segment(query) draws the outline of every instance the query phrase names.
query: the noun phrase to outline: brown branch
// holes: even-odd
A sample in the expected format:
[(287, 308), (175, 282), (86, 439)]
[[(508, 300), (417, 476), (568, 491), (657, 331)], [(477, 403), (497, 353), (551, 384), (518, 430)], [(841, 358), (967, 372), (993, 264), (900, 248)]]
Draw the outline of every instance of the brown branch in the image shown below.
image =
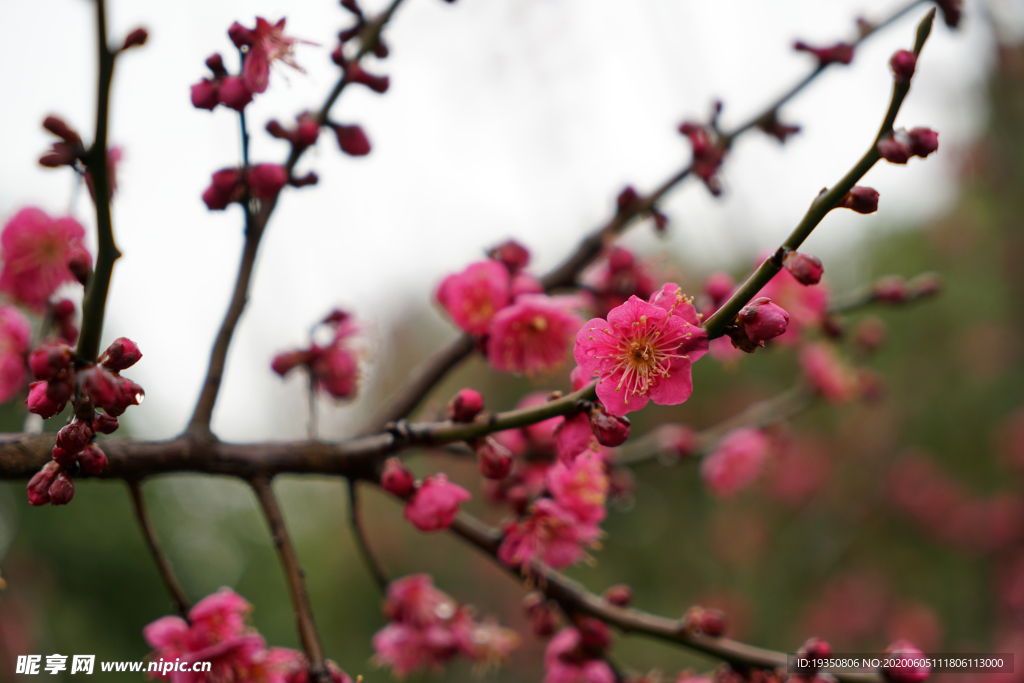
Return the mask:
[(105, 313), (105, 309), (114, 263), (121, 255), (114, 240), (110, 204), (110, 185), (108, 162), (109, 103), (116, 53), (110, 50), (107, 41), (105, 0), (95, 0), (97, 28), (98, 76), (95, 131), (92, 147), (85, 154), (84, 160), (92, 185), (97, 224), (98, 250), (95, 268), (87, 283), (83, 306), (81, 331), (77, 347), (77, 354), (82, 360), (93, 361), (98, 357)]
[(151, 553), (155, 560), (162, 578), (175, 603), (176, 609), (181, 616), (187, 618), (188, 613), (191, 608), (191, 604), (176, 577), (173, 571), (169, 560), (163, 551), (150, 521), (140, 489), (140, 481), (130, 479), (127, 483), (131, 494), (137, 518), (142, 529)]
[[(634, 203), (618, 211), (609, 221), (586, 236), (570, 256), (558, 266), (539, 279), (547, 292), (575, 286), (580, 273), (597, 258), (610, 239), (623, 231), (636, 220), (650, 213), (659, 201), (691, 173), (693, 166), (687, 166), (668, 179), (649, 195), (639, 197)], [(363, 433), (380, 432), (388, 423), (407, 417), (447, 373), (473, 352), (474, 340), (471, 335), (463, 334), (453, 340), (415, 370), (411, 378), (378, 413), (368, 424)], [(721, 140), (727, 147), (737, 138), (755, 127), (767, 117), (772, 115), (810, 84), (829, 67), (825, 66), (817, 68), (751, 120), (722, 135)], [(856, 46), (902, 17), (924, 0), (913, 0), (852, 42)]]
[(265, 478), (256, 478), (250, 482), (262, 507), (271, 530), (274, 544), (283, 566), (296, 617), (297, 628), (303, 647), (309, 660), (309, 679), (314, 683), (330, 683), (331, 678), (327, 668), (320, 637), (315, 625), (311, 607), (304, 580), (304, 574), (285, 524), (277, 499), (272, 489), (270, 480)]
[(349, 521), (354, 541), (366, 565), (382, 593), (386, 593), (390, 580), (371, 550), (363, 526), (359, 505), (358, 480), (350, 477), (347, 482), (349, 497)]
[[(245, 243), (232, 298), (212, 348), (206, 376), (196, 405), (186, 431), (189, 436), (200, 439), (214, 439), (210, 427), (211, 419), (222, 381), (228, 352), (234, 332), (247, 303), (250, 283), (261, 238), (277, 203), (277, 196), (260, 205), (257, 213), (253, 216), (249, 206), (245, 206), (246, 218)], [(384, 27), (403, 0), (393, 0), (390, 6), (370, 24), (354, 61), (358, 62), (373, 49)], [(321, 126), (327, 122), (330, 110), (349, 82), (343, 74), (316, 115)], [(285, 163), (285, 168), (289, 178), (304, 150), (293, 147)]]

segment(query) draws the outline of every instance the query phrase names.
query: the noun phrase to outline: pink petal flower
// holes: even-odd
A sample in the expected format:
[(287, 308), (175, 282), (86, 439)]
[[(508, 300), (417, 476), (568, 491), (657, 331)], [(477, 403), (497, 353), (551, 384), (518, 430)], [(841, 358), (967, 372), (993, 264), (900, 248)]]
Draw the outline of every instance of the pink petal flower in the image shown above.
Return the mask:
[(85, 229), (71, 216), (54, 219), (38, 208), (25, 208), (9, 220), (0, 236), (0, 248), (2, 252), (3, 266), (0, 272), (0, 290), (8, 294), (15, 300), (41, 313), (55, 290), (63, 283), (77, 281), (69, 266), (71, 260), (84, 254), (92, 265), (84, 246)]
[(589, 524), (598, 524), (607, 516), (605, 507), (609, 486), (609, 479), (602, 460), (591, 452), (584, 452), (577, 456), (570, 464), (560, 461), (547, 470), (546, 480), (548, 489), (562, 508), (570, 511), (582, 522)]
[(461, 487), (451, 483), (442, 472), (432, 476), (428, 476), (407, 502), (404, 513), (405, 518), (422, 531), (435, 531), (447, 528), (452, 522), (459, 509), (460, 503), (471, 498), (470, 493)]
[(567, 297), (550, 297), (545, 295), (525, 294), (518, 297), (514, 303), (497, 312), (490, 321), (487, 351), (488, 359), (492, 366), (500, 371), (530, 375), (552, 369), (563, 363), (574, 336), (584, 321), (568, 309), (578, 301)]
[(495, 314), (510, 303), (510, 277), (507, 268), (497, 261), (488, 260), (469, 265), (463, 272), (446, 277), (439, 286), (436, 295), (437, 300), (460, 328), (472, 334), (481, 335), (487, 333), (489, 325)]
[(800, 351), (800, 364), (806, 376), (814, 387), (832, 403), (842, 403), (852, 400), (856, 395), (858, 388), (858, 378), (851, 368), (843, 363), (832, 348), (824, 344), (812, 344)]
[(582, 647), (582, 636), (576, 628), (566, 627), (554, 636), (546, 648), (544, 657), (545, 673), (544, 683), (614, 683), (616, 678), (608, 663), (602, 659), (596, 659)]
[(704, 459), (701, 465), (701, 475), (706, 484), (715, 495), (722, 497), (729, 497), (752, 484), (760, 474), (770, 446), (768, 438), (760, 431), (749, 428), (741, 428), (729, 433), (712, 453)]
[(272, 25), (258, 16), (255, 30), (249, 32), (248, 37), (251, 41), (249, 50), (244, 59), (242, 77), (247, 88), (254, 93), (261, 93), (266, 90), (269, 82), (269, 71), (272, 63), (280, 61), (299, 71), (304, 72), (292, 56), (295, 44), (303, 41), (284, 35), (285, 18)]
[(510, 567), (521, 567), (525, 570), (536, 559), (549, 566), (558, 569), (574, 564), (586, 555), (581, 544), (592, 544), (601, 534), (596, 524), (583, 522), (577, 518), (575, 514), (552, 499), (542, 498), (536, 502), (530, 515), (521, 521), (510, 524), (498, 553), (499, 559)]

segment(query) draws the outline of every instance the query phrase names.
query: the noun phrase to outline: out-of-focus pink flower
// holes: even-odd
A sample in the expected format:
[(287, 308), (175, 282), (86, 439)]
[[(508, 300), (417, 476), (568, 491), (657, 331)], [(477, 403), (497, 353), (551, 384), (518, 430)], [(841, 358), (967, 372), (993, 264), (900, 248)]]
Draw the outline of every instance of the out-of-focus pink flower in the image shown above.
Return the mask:
[(553, 637), (546, 648), (544, 657), (545, 673), (544, 683), (615, 683), (616, 677), (608, 663), (603, 659), (596, 657), (584, 647), (580, 631), (573, 627), (566, 627)]
[(7, 222), (0, 237), (0, 256), (4, 260), (0, 277), (0, 289), (17, 301), (41, 313), (55, 290), (63, 283), (77, 281), (69, 266), (72, 260), (85, 258), (91, 268), (91, 259), (84, 245), (85, 229), (71, 216), (54, 219), (38, 208), (27, 208), (21, 210)]
[[(253, 672), (252, 682), (258, 681), (262, 683), (309, 683), (309, 663), (304, 653), (292, 649), (272, 647), (268, 649)], [(336, 663), (330, 660), (326, 660), (326, 664), (331, 683), (353, 683), (352, 678), (338, 667)]]
[(773, 457), (767, 485), (768, 493), (775, 499), (789, 506), (798, 507), (809, 501), (825, 484), (831, 471), (831, 466), (828, 457), (828, 444), (809, 437), (801, 437), (785, 443), (777, 449)]
[(813, 287), (807, 287), (799, 283), (787, 270), (783, 269), (758, 293), (757, 297), (766, 297), (786, 311), (790, 317), (784, 333), (775, 338), (775, 342), (794, 346), (801, 338), (803, 331), (821, 325), (826, 316), (829, 302), (829, 291), (823, 283)]
[(27, 378), (25, 357), (27, 353), (31, 334), (29, 323), (19, 310), (12, 306), (0, 306), (0, 403), (8, 401), (23, 387)]
[(313, 342), (310, 348), (290, 351), (275, 356), (270, 367), (283, 377), (296, 368), (306, 367), (314, 387), (337, 399), (349, 399), (357, 393), (359, 374), (359, 354), (351, 344), (351, 338), (359, 332), (359, 327), (348, 314), (342, 311), (335, 311), (320, 324), (334, 327), (334, 339), (326, 348)]
[(450, 526), (459, 509), (460, 504), (471, 497), (470, 493), (461, 487), (451, 483), (443, 473), (428, 476), (407, 502), (404, 513), (405, 518), (420, 530), (425, 532), (441, 530)]
[(489, 363), (499, 371), (531, 375), (552, 369), (563, 363), (573, 338), (583, 323), (582, 319), (570, 310), (578, 303), (576, 297), (551, 297), (540, 294), (525, 294), (518, 297), (513, 304), (500, 309), (489, 322), (487, 352)]
[(575, 514), (552, 499), (542, 498), (535, 503), (529, 515), (521, 521), (508, 523), (506, 534), (498, 552), (499, 559), (510, 567), (521, 567), (524, 572), (529, 571), (529, 565), (536, 559), (548, 566), (558, 569), (574, 564), (586, 555), (582, 545), (594, 543), (601, 534), (597, 525), (580, 521)]
[(509, 287), (510, 279), (508, 269), (493, 259), (472, 264), (460, 273), (447, 276), (441, 283), (436, 293), (437, 300), (460, 328), (472, 334), (481, 335), (486, 334), (489, 326), (496, 313), (508, 305), (510, 301)]
[(615, 416), (643, 408), (650, 399), (661, 405), (675, 405), (686, 401), (692, 392), (691, 365), (707, 351), (708, 342), (692, 304), (683, 298), (676, 285), (666, 285), (652, 296), (652, 304), (634, 297), (609, 313), (607, 320), (595, 318), (586, 323), (576, 336), (575, 359), (583, 371), (598, 378), (597, 395), (606, 408)]
[(701, 476), (711, 492), (720, 497), (729, 497), (752, 484), (760, 475), (770, 447), (768, 437), (758, 430), (747, 428), (740, 428), (726, 435), (716, 449), (704, 459), (701, 465)]
[(851, 368), (841, 361), (833, 348), (825, 344), (818, 343), (807, 346), (800, 351), (800, 363), (805, 375), (817, 391), (834, 403), (843, 403), (854, 399), (858, 391), (858, 378)]
[(560, 460), (548, 469), (546, 476), (547, 487), (555, 499), (563, 508), (572, 512), (582, 522), (588, 524), (598, 524), (607, 516), (605, 507), (609, 486), (609, 479), (602, 460), (591, 452), (580, 453), (570, 464)]
[(718, 196), (721, 192), (721, 184), (716, 174), (724, 158), (726, 149), (718, 144), (715, 138), (718, 137), (708, 127), (690, 122), (685, 122), (678, 127), (679, 132), (689, 138), (693, 152), (692, 167), (694, 174), (701, 178), (713, 196)]
[(304, 73), (303, 69), (293, 60), (294, 44), (303, 41), (284, 35), (285, 19), (279, 20), (275, 25), (260, 17), (257, 17), (255, 29), (246, 29), (235, 23), (229, 31), (229, 35), (238, 47), (246, 46), (250, 47), (244, 58), (242, 74), (246, 87), (253, 93), (262, 93), (268, 88), (270, 66), (276, 61), (280, 61), (297, 70)]

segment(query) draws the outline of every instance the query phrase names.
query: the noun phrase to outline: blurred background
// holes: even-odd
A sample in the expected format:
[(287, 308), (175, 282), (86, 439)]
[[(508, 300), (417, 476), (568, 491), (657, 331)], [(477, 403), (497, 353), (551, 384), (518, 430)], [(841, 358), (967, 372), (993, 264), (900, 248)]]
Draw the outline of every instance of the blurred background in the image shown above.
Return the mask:
[[(1008, 651), (1024, 623), (1024, 570), (1015, 553), (1023, 523), (1018, 473), (1024, 466), (1022, 327), (1024, 176), (1024, 1), (969, 3), (959, 31), (936, 26), (897, 124), (940, 130), (940, 153), (904, 167), (879, 165), (863, 181), (882, 193), (877, 215), (830, 215), (805, 247), (823, 259), (831, 291), (846, 293), (885, 273), (941, 272), (947, 286), (942, 297), (909, 308), (872, 310), (889, 329), (886, 344), (869, 362), (887, 386), (880, 403), (815, 407), (775, 433), (782, 453), (756, 489), (725, 503), (705, 492), (694, 463), (644, 463), (633, 468), (635, 492), (612, 507), (597, 564), (570, 572), (594, 591), (622, 581), (634, 587), (637, 607), (676, 616), (695, 603), (723, 608), (733, 636), (790, 652), (810, 634), (830, 638), (838, 651), (871, 651), (906, 636), (926, 651)], [(327, 134), (302, 164), (320, 175), (320, 187), (285, 192), (264, 241), (249, 307), (238, 330), (213, 426), (224, 439), (245, 440), (302, 438), (308, 409), (302, 379), (281, 380), (268, 369), (273, 353), (306, 343), (309, 327), (335, 305), (352, 311), (367, 324), (365, 374), (356, 404), (319, 406), (324, 437), (350, 434), (420, 360), (455, 334), (430, 301), (436, 282), (511, 235), (531, 248), (538, 274), (558, 262), (613, 211), (615, 195), (628, 183), (647, 192), (689, 160), (689, 145), (674, 129), (683, 118), (703, 118), (721, 97), (724, 127), (743, 121), (807, 72), (812, 60), (789, 49), (794, 38), (821, 45), (855, 37), (855, 17), (884, 18), (897, 4), (887, 0), (728, 2), (553, 0), (408, 0), (386, 33), (392, 56), (373, 69), (392, 78), (386, 96), (350, 88), (334, 110), (336, 120), (363, 125), (375, 149), (367, 158), (342, 157)], [(288, 16), (289, 34), (317, 43), (296, 49), (305, 74), (281, 68), (249, 110), (254, 161), (281, 161), (288, 148), (261, 132), (264, 122), (316, 107), (338, 74), (328, 55), (348, 17), (334, 2), (110, 2), (112, 40), (141, 24), (150, 30), (150, 43), (119, 60), (113, 97), (112, 141), (125, 149), (113, 214), (120, 250), (104, 337), (131, 336), (146, 355), (131, 375), (147, 389), (147, 400), (124, 423), (135, 437), (170, 438), (185, 426), (234, 278), (242, 242), (240, 210), (210, 213), (199, 199), (212, 171), (238, 163), (237, 121), (233, 112), (192, 109), (187, 88), (206, 74), (203, 59), (217, 50), (232, 64), (227, 25)], [(666, 237), (641, 223), (622, 240), (691, 292), (716, 268), (744, 277), (760, 250), (779, 244), (819, 189), (844, 173), (874, 134), (889, 96), (888, 56), (909, 43), (923, 7), (866, 43), (850, 67), (834, 67), (781, 112), (804, 130), (784, 145), (755, 131), (737, 142), (723, 169), (724, 196), (714, 200), (698, 182), (686, 183), (661, 207), (672, 221)], [(120, 483), (82, 483), (71, 508), (28, 508), (21, 483), (0, 484), (0, 681), (11, 678), (10, 653), (95, 653), (99, 659), (139, 659), (147, 652), (141, 627), (171, 610)], [(30, 204), (92, 222), (86, 194), (75, 192), (70, 174), (40, 168), (35, 161), (49, 143), (39, 123), (51, 112), (88, 132), (94, 95), (92, 4), (83, 0), (8, 3), (0, 119), (0, 218)], [(288, 596), (265, 526), (245, 485), (219, 478), (179, 476), (146, 483), (153, 520), (186, 590), (194, 600), (228, 584), (256, 605), (254, 622), (271, 645), (298, 646)], [(313, 478), (278, 480), (329, 656), (369, 681), (391, 678), (369, 666), (370, 636), (384, 624), (376, 590), (347, 533), (344, 483)], [(528, 634), (519, 604), (524, 589), (451, 537), (415, 534), (392, 502), (368, 492), (365, 513), (375, 548), (392, 575), (430, 570), (441, 588), (520, 629), (525, 644), (496, 681), (539, 681), (542, 643)], [(646, 410), (633, 420), (636, 435), (666, 418), (703, 428), (792, 386), (799, 373), (793, 350), (779, 348), (724, 366), (709, 358), (694, 366), (695, 398), (679, 408)], [(483, 390), (490, 409), (510, 408), (525, 391), (566, 388), (565, 372), (531, 381), (499, 375), (474, 358), (437, 389), (425, 411), (437, 410), (463, 385)], [(615, 654), (630, 669), (708, 667), (711, 662), (641, 638), (626, 637)], [(411, 461), (418, 474), (441, 469), (477, 493), (475, 466), (424, 453)], [(21, 404), (2, 408), (0, 429), (20, 432), (25, 413)], [(476, 495), (468, 508), (496, 523), (502, 515)], [(470, 667), (453, 664), (440, 679), (467, 680)], [(925, 493), (913, 501), (893, 493), (907, 488)]]

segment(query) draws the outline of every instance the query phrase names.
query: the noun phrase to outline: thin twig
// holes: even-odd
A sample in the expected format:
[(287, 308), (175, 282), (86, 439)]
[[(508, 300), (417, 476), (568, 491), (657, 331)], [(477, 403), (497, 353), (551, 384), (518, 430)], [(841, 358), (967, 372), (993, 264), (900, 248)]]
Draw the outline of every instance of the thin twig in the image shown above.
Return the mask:
[[(687, 166), (665, 181), (649, 195), (640, 197), (628, 207), (621, 209), (606, 223), (588, 234), (568, 258), (539, 279), (547, 292), (575, 286), (580, 273), (598, 257), (610, 239), (623, 231), (637, 219), (650, 213), (659, 201), (691, 173), (693, 166)], [(363, 433), (379, 432), (388, 423), (407, 417), (447, 373), (472, 353), (475, 346), (473, 336), (462, 334), (450, 342), (412, 373), (411, 379), (399, 390), (367, 425)], [(828, 67), (818, 67), (752, 119), (723, 135), (721, 140), (726, 146), (776, 112), (817, 78)], [(865, 33), (852, 44), (858, 45), (904, 16), (924, 0), (913, 0)]]
[(390, 580), (371, 550), (363, 526), (360, 511), (360, 502), (358, 490), (358, 480), (350, 478), (347, 479), (349, 510), (349, 520), (352, 533), (355, 543), (365, 563), (382, 593), (386, 593)]
[(314, 683), (331, 683), (319, 634), (316, 628), (309, 599), (304, 580), (304, 574), (285, 524), (280, 508), (269, 479), (257, 478), (250, 482), (262, 507), (271, 530), (274, 544), (282, 563), (295, 613), (299, 636), (309, 661), (309, 679)]
[[(214, 438), (210, 428), (211, 419), (221, 385), (228, 352), (234, 332), (246, 305), (252, 273), (260, 241), (278, 200), (274, 197), (262, 203), (255, 217), (250, 217), (252, 209), (246, 204), (246, 239), (232, 298), (212, 348), (206, 376), (196, 405), (186, 431), (190, 437), (207, 440)], [(403, 0), (393, 0), (390, 6), (371, 24), (372, 30), (368, 33), (354, 61), (358, 62), (372, 50), (384, 27)], [(321, 126), (327, 122), (331, 108), (349, 82), (342, 74), (318, 113), (317, 118)], [(304, 150), (293, 146), (285, 163), (285, 168), (289, 178)], [(248, 136), (243, 132), (243, 140)]]
[(76, 353), (82, 360), (91, 361), (97, 359), (103, 327), (106, 302), (114, 263), (121, 255), (114, 240), (110, 204), (110, 190), (108, 160), (109, 101), (116, 56), (109, 48), (107, 42), (105, 0), (95, 0), (97, 28), (98, 76), (95, 133), (92, 145), (85, 155), (84, 161), (92, 181), (94, 203), (96, 211), (98, 250), (94, 271), (88, 281), (83, 306), (81, 331)]
[(137, 518), (145, 536), (149, 548), (155, 560), (162, 578), (175, 604), (176, 609), (181, 616), (187, 618), (188, 613), (191, 608), (191, 604), (174, 573), (169, 560), (163, 551), (150, 521), (145, 503), (141, 493), (139, 480), (133, 479), (126, 482), (130, 490)]

